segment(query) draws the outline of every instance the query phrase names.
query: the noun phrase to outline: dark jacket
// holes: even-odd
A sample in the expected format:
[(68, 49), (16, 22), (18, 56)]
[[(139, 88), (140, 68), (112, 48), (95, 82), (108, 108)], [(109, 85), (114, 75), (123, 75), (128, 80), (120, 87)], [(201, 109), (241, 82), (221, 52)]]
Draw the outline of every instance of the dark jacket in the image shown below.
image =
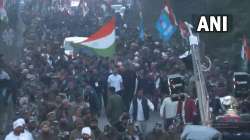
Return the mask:
[(90, 91), (86, 92), (86, 96), (89, 96), (87, 97), (90, 104), (90, 108), (91, 112), (95, 114), (98, 113), (99, 113), (99, 112), (101, 108), (101, 104), (99, 100), (98, 101), (98, 96), (94, 89), (93, 89)]
[(123, 81), (124, 89), (127, 95), (128, 94), (130, 94), (128, 95), (133, 97), (133, 93), (135, 88), (136, 79), (136, 75), (134, 71), (130, 70), (126, 70), (126, 71), (122, 73)]
[[(142, 97), (142, 104), (145, 121), (146, 120), (150, 119), (149, 118), (149, 107), (147, 101), (148, 100), (144, 97)], [(138, 107), (137, 98), (134, 98), (133, 101), (133, 113), (132, 111), (133, 119), (136, 120), (137, 120)]]

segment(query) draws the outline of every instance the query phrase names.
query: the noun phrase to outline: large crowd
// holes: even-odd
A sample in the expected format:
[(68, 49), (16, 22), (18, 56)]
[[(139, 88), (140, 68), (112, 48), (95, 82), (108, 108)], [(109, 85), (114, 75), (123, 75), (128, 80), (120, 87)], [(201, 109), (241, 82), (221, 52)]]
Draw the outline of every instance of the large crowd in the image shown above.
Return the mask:
[[(4, 140), (14, 140), (23, 138), (27, 140), (95, 140), (142, 140), (178, 139), (182, 124), (200, 124), (200, 120), (192, 73), (178, 57), (185, 49), (184, 43), (178, 43), (182, 40), (176, 35), (171, 42), (167, 44), (146, 33), (144, 41), (140, 41), (138, 29), (129, 23), (133, 14), (133, 9), (128, 8), (123, 16), (114, 12), (107, 3), (103, 2), (88, 7), (81, 1), (84, 6), (69, 10), (65, 8), (57, 7), (55, 3), (47, 1), (47, 3), (34, 3), (34, 1), (27, 1), (21, 15), (26, 28), (23, 38), (24, 42), (22, 56), (17, 63), (7, 63), (1, 54), (0, 66), (1, 98), (0, 113), (9, 103), (9, 98), (14, 105), (15, 114), (13, 118), (13, 125)], [(111, 58), (106, 58), (82, 52), (69, 56), (64, 53), (63, 42), (65, 37), (74, 36), (88, 36), (96, 31), (113, 15), (116, 15), (117, 27), (116, 54)], [(214, 59), (212, 68), (206, 75), (209, 92), (214, 98), (227, 95), (231, 88), (231, 83), (226, 82), (231, 80), (232, 71), (228, 62), (220, 62)], [(167, 76), (176, 73), (183, 75), (186, 87), (183, 94), (183, 99), (179, 101), (173, 101), (170, 97)], [(163, 119), (165, 124), (157, 123), (153, 129), (146, 133), (147, 121), (150, 117), (151, 112), (158, 113)], [(98, 118), (102, 116), (103, 111), (107, 116), (109, 123), (104, 129), (98, 127)], [(213, 111), (218, 114), (223, 112), (219, 105), (213, 104)]]

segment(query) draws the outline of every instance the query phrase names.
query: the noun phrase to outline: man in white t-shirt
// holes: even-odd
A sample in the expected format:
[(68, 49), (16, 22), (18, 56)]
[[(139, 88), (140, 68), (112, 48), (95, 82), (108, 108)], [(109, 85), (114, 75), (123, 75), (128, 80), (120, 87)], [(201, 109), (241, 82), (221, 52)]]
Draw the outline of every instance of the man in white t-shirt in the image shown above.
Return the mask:
[(174, 120), (177, 116), (178, 101), (173, 101), (170, 96), (166, 96), (163, 101), (160, 108), (160, 115), (164, 120), (164, 126), (165, 130), (169, 130), (169, 127), (173, 124)]
[(115, 92), (118, 93), (123, 89), (123, 80), (121, 75), (119, 74), (118, 73), (116, 69), (115, 69), (111, 75), (109, 75), (108, 79), (107, 83), (108, 81), (108, 87), (114, 87), (115, 88)]

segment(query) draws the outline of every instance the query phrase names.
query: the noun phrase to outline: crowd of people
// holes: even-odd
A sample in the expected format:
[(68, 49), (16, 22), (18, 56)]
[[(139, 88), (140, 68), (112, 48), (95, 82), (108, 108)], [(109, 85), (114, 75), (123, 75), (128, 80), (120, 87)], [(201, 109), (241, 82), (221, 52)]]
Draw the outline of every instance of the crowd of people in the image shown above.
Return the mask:
[[(22, 12), (22, 18), (26, 28), (24, 35), (24, 43), (22, 57), (17, 63), (8, 63), (1, 58), (0, 63), (1, 101), (1, 113), (4, 106), (8, 106), (8, 100), (10, 97), (15, 107), (15, 112), (13, 124), (11, 132), (5, 138), (5, 140), (14, 140), (23, 138), (27, 140), (77, 140), (81, 139), (88, 140), (128, 140), (179, 139), (178, 133), (182, 130), (176, 125), (187, 124), (199, 124), (200, 120), (194, 85), (192, 79), (192, 71), (186, 69), (185, 65), (178, 57), (185, 48), (178, 37), (173, 38), (172, 42), (168, 44), (153, 38), (150, 34), (146, 34), (144, 42), (139, 39), (139, 33), (135, 25), (130, 25), (129, 22), (133, 9), (128, 8), (123, 16), (114, 12), (105, 2), (96, 5), (92, 7), (85, 7), (84, 11), (79, 7), (70, 11), (66, 8), (58, 8), (52, 3), (41, 4), (28, 1)], [(116, 16), (117, 26), (116, 54), (111, 58), (105, 58), (81, 52), (69, 56), (64, 53), (63, 44), (64, 37), (75, 36), (88, 36), (96, 31), (107, 20), (114, 15)], [(211, 69), (206, 75), (211, 95), (226, 95), (230, 88), (230, 79), (232, 74), (228, 62), (221, 63), (215, 60)], [(185, 89), (181, 99), (174, 101), (169, 95), (167, 76), (176, 73), (183, 75), (185, 79)], [(147, 121), (150, 117), (151, 111), (160, 114), (164, 121), (164, 125), (157, 123), (153, 129), (146, 133), (147, 125)], [(102, 117), (103, 109), (110, 123), (102, 129), (98, 127), (98, 118)]]

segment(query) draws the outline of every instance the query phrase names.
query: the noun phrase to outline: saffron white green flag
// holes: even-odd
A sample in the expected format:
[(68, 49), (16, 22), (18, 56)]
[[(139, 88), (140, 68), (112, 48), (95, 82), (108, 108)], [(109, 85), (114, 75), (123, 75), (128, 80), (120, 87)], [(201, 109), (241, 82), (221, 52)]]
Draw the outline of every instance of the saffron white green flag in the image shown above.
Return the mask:
[(103, 26), (95, 33), (88, 37), (83, 41), (79, 43), (77, 43), (76, 47), (82, 47), (93, 50), (95, 53), (95, 54), (106, 57), (112, 57), (115, 52), (115, 37), (116, 39), (115, 32), (115, 19), (114, 17)]

